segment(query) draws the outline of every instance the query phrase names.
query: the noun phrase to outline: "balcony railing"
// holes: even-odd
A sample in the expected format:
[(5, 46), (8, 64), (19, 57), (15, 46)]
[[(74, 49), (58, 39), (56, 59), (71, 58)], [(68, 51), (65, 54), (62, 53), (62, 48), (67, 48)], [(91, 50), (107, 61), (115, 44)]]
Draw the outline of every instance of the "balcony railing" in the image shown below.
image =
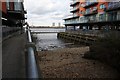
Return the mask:
[(79, 11), (79, 6), (76, 7), (70, 10), (72, 11), (69, 12), (73, 12), (71, 13), (78, 11)]
[(16, 19), (19, 19), (24, 20), (25, 18), (24, 13), (25, 15), (24, 11), (18, 10), (8, 10), (7, 13), (9, 14), (7, 15)]
[(73, 6), (80, 3), (80, 0), (75, 0), (69, 5), (72, 6)]
[(110, 2), (108, 6), (109, 7), (104, 10), (108, 11), (115, 10), (116, 9), (120, 9), (120, 2)]
[(76, 24), (80, 23), (79, 20), (68, 20), (67, 22), (66, 20), (64, 24)]
[(86, 8), (92, 6), (96, 4), (98, 4), (97, 0), (96, 2), (86, 2), (84, 6), (82, 7)]
[(24, 10), (24, 14), (27, 14), (27, 10)]
[(97, 9), (95, 9), (90, 12), (86, 12), (82, 15), (86, 16), (93, 15), (98, 13)]
[(77, 14), (73, 14), (73, 17), (79, 17), (79, 15)]
[(107, 22), (120, 21), (120, 15), (115, 16), (117, 17), (104, 16), (102, 17), (98, 17), (86, 18), (88, 19), (84, 18), (83, 20), (84, 22), (82, 23), (85, 23), (87, 19), (87, 23), (91, 23), (102, 22)]
[(88, 17), (84, 17), (80, 18), (77, 22), (75, 19), (75, 22), (72, 18), (71, 21), (69, 20), (64, 23), (67, 24), (72, 24), (85, 23), (91, 23), (104, 22), (109, 22), (120, 21), (120, 15), (119, 13), (116, 17), (114, 16), (110, 17), (110, 16), (96, 17), (91, 17), (93, 18)]
[(65, 24), (77, 24), (81, 22), (78, 21), (72, 21), (68, 22), (63, 23)]

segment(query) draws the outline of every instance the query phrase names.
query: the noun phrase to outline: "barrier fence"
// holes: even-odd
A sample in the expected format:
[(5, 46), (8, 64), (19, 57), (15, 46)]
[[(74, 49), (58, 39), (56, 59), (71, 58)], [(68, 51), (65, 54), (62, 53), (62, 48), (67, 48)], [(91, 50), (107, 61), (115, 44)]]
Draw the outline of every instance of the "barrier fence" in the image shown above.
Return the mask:
[(26, 69), (27, 73), (26, 71), (27, 77), (28, 79), (32, 79), (35, 78), (33, 79), (38, 80), (40, 76), (39, 75), (39, 71), (37, 63), (35, 54), (35, 50), (34, 46), (35, 46), (32, 41), (31, 33), (29, 27), (27, 27), (27, 31), (26, 31), (28, 43), (27, 46), (27, 54), (26, 58), (27, 62), (26, 61), (27, 65), (27, 71)]

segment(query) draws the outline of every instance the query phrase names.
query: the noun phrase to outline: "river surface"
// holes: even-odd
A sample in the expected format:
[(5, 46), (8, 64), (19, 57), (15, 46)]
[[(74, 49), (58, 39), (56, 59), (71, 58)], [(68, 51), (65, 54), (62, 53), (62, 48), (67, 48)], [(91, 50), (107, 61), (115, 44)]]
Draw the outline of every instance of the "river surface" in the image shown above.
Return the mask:
[[(62, 39), (58, 39), (57, 37), (57, 33), (42, 33), (38, 34), (35, 34), (33, 35), (37, 37), (36, 43), (37, 51), (43, 51), (54, 50), (60, 48), (68, 48), (75, 47), (79, 47), (80, 45), (75, 44), (69, 41), (64, 40)], [(65, 29), (63, 28), (56, 28), (58, 29), (54, 28), (33, 28), (35, 29), (30, 29), (34, 32), (65, 32)]]

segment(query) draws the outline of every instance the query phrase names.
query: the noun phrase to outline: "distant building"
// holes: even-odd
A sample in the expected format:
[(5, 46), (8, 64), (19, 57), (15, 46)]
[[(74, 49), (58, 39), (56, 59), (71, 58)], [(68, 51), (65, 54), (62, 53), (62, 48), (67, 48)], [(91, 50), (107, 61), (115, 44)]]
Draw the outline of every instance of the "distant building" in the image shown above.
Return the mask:
[(102, 25), (103, 26), (107, 27), (104, 29), (119, 29), (120, 27), (120, 1), (118, 2), (101, 2), (101, 0), (72, 0), (72, 3), (70, 5), (72, 8), (70, 12), (73, 13), (73, 16), (69, 18), (63, 19), (65, 20), (65, 24), (64, 24), (66, 28), (67, 29), (72, 26), (74, 29), (75, 31), (76, 27), (80, 26), (79, 27), (79, 29), (84, 29), (82, 28), (91, 30), (94, 29), (103, 29)]
[(62, 26), (61, 25), (60, 21), (58, 24), (58, 27)]
[(55, 25), (55, 23), (52, 23), (53, 28)]

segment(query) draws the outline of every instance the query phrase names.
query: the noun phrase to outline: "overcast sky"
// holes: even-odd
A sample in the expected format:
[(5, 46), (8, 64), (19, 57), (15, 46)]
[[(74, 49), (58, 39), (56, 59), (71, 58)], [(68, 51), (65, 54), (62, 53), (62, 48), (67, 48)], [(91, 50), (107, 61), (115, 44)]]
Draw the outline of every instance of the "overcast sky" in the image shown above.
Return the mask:
[(30, 25), (32, 25), (32, 24), (37, 26), (41, 25), (40, 26), (46, 25), (44, 26), (51, 26), (54, 21), (56, 24), (57, 26), (59, 21), (60, 23), (61, 21), (61, 25), (62, 25), (64, 21), (62, 20), (70, 14), (70, 0), (24, 0), (24, 4), (25, 8), (27, 11), (27, 20)]

